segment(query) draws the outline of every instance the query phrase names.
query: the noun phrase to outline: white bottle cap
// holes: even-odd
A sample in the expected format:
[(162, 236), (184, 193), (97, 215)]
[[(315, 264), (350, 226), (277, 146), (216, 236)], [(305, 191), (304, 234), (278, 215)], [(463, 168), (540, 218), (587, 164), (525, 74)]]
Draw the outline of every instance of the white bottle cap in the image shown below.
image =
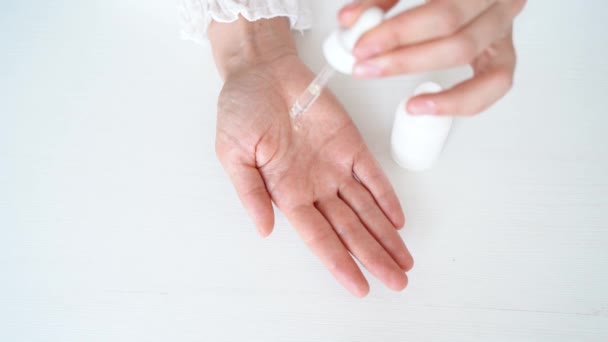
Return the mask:
[(354, 66), (356, 63), (356, 58), (352, 55), (352, 51), (356, 43), (361, 36), (381, 23), (384, 18), (384, 13), (381, 8), (373, 7), (366, 10), (352, 27), (348, 29), (339, 29), (333, 32), (325, 41), (323, 47), (324, 55), (328, 63), (336, 70), (345, 74), (352, 74)]
[[(449, 116), (423, 115), (412, 115), (406, 112), (406, 104), (409, 99), (405, 99), (399, 106), (396, 113), (391, 138), (391, 153), (395, 162), (403, 168), (413, 171), (422, 171), (431, 168), (434, 163), (438, 158), (443, 148), (452, 125), (453, 118)], [(442, 90), (441, 86), (432, 82), (422, 83), (415, 91), (413, 95), (418, 95), (426, 93), (436, 93)]]

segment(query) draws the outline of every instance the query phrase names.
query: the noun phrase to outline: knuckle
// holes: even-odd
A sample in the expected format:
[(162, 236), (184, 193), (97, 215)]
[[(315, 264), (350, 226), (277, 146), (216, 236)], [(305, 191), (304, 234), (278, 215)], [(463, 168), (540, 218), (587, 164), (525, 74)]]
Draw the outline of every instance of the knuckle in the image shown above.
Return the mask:
[(498, 88), (502, 90), (504, 94), (509, 91), (513, 86), (514, 80), (514, 76), (512, 70), (505, 68), (503, 68), (496, 71), (493, 80)]
[(332, 274), (337, 274), (342, 272), (345, 270), (349, 269), (350, 264), (348, 259), (337, 258), (327, 261), (327, 262), (325, 266)]
[(369, 199), (366, 198), (364, 203), (358, 208), (358, 214), (363, 216), (367, 216), (374, 213), (377, 207), (376, 203), (371, 198)]
[(356, 232), (356, 226), (353, 222), (349, 221), (345, 222), (343, 222), (334, 226), (334, 229), (338, 235), (342, 237), (349, 236)]
[(453, 39), (450, 44), (450, 52), (453, 58), (454, 65), (460, 65), (469, 63), (474, 59), (477, 54), (477, 44), (475, 40), (469, 35), (465, 34), (461, 34)]
[(388, 39), (385, 42), (386, 46), (384, 48), (385, 50), (389, 50), (398, 46), (406, 43), (403, 36), (404, 36), (403, 31), (401, 28), (400, 23), (394, 23), (392, 27), (387, 27), (385, 33), (384, 33)]

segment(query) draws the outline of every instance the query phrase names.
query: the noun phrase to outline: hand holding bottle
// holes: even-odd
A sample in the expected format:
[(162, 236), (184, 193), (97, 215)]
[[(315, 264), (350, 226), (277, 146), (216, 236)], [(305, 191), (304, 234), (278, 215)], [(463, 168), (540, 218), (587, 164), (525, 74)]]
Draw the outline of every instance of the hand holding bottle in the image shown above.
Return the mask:
[[(412, 98), (407, 104), (407, 111), (412, 114), (463, 115), (471, 115), (479, 113), (489, 107), (507, 93), (512, 84), (516, 60), (512, 37), (512, 29), (514, 18), (522, 11), (526, 0), (429, 0), (424, 4), (406, 11), (385, 21), (374, 29), (366, 33), (357, 43), (353, 52), (357, 60), (353, 75), (363, 78), (388, 76), (392, 75), (423, 72), (469, 64), (473, 67), (474, 77), (445, 91), (435, 94), (426, 94)], [(360, 0), (344, 7), (339, 14), (340, 23), (346, 27), (351, 26), (368, 7), (379, 7), (386, 11), (397, 4), (399, 0)]]

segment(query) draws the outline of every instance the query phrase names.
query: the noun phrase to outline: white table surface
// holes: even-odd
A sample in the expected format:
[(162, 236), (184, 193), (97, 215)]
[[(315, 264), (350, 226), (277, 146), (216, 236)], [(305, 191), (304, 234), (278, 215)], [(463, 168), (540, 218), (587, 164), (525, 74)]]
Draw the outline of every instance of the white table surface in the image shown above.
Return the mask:
[[(179, 40), (174, 2), (157, 0), (57, 1), (3, 0), (0, 13), (0, 341), (530, 341), (608, 341), (608, 47), (607, 2), (602, 0), (569, 1), (531, 0), (515, 27), (520, 59), (515, 90), (482, 116), (458, 122), (440, 162), (429, 172), (414, 174), (400, 170), (389, 158), (388, 139), (395, 105), (422, 79), (452, 83), (461, 72), (353, 83), (343, 76), (330, 84), (347, 108), (396, 187), (409, 221), (402, 234), (417, 261), (407, 290), (394, 293), (372, 279), (370, 296), (357, 300), (340, 287), (301, 242), (281, 214), (274, 234), (267, 240), (259, 239), (214, 155), (215, 103), (221, 85), (207, 48)], [(304, 60), (314, 69), (321, 67), (320, 42), (333, 26), (339, 1), (314, 1), (319, 20), (313, 30), (298, 38)]]

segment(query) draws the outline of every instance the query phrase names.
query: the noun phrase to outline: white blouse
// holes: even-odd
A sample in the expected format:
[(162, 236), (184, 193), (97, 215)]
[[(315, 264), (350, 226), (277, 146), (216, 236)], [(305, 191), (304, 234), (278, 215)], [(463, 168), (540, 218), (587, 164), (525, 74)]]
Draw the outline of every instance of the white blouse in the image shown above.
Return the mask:
[(289, 17), (292, 29), (298, 30), (302, 30), (310, 28), (311, 24), (312, 15), (308, 0), (179, 0), (179, 9), (182, 31), (182, 37), (200, 43), (207, 39), (207, 29), (212, 20), (225, 23), (236, 21), (241, 14), (245, 19), (252, 21), (277, 17)]

